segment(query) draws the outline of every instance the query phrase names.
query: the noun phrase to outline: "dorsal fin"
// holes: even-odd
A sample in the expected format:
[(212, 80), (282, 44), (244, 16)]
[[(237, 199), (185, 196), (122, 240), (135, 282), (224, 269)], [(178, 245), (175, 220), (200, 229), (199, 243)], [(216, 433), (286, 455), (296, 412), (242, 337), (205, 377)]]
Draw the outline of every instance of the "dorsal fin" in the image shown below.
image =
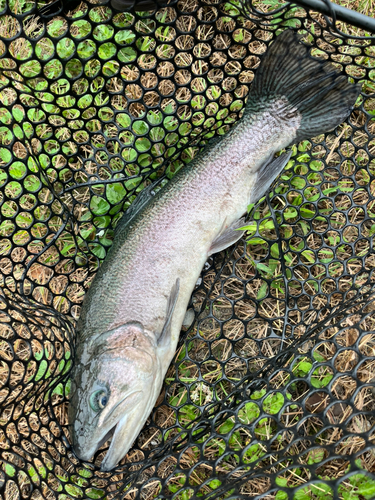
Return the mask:
[(124, 229), (135, 217), (148, 203), (155, 195), (155, 189), (161, 180), (159, 179), (142, 190), (120, 219), (115, 229), (115, 234)]

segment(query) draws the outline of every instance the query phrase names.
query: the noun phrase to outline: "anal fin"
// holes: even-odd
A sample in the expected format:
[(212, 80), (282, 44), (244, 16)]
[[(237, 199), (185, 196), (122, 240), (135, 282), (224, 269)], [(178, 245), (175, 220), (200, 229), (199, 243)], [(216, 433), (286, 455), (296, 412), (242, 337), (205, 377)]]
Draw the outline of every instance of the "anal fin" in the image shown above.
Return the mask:
[[(265, 162), (258, 170), (250, 196), (249, 203), (256, 203), (268, 190), (277, 176), (280, 174), (290, 159), (292, 152), (289, 151), (270, 161)], [(221, 251), (227, 248), (238, 241), (243, 235), (245, 231), (240, 231), (239, 228), (245, 224), (245, 218), (241, 218), (233, 223), (227, 228), (223, 229), (212, 243), (208, 252), (208, 256)]]
[(212, 243), (208, 252), (208, 256), (221, 251), (225, 249), (238, 241), (243, 235), (245, 231), (237, 230), (245, 224), (245, 218), (240, 218), (242, 219), (237, 220), (228, 227), (221, 231), (217, 237)]
[(292, 151), (287, 151), (289, 152), (284, 153), (278, 157), (271, 160), (265, 163), (259, 168), (253, 187), (250, 197), (250, 203), (255, 203), (264, 196), (276, 178), (282, 171), (290, 159)]

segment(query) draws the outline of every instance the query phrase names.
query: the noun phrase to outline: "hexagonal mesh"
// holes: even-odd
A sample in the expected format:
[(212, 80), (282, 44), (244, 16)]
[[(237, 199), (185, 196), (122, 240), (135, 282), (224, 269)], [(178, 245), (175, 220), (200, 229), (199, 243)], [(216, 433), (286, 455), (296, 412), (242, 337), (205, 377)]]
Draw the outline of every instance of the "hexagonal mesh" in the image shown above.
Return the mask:
[[(154, 12), (115, 13), (109, 4), (82, 3), (73, 10), (47, 19), (38, 16), (41, 5), (29, 0), (1, 1), (0, 27), (1, 50), (0, 161), (1, 258), (0, 393), (2, 408), (0, 427), (1, 490), (3, 499), (124, 498), (128, 499), (187, 498), (342, 499), (375, 498), (374, 401), (375, 305), (372, 298), (375, 168), (375, 47), (375, 37), (340, 22), (340, 31), (320, 13), (269, 1), (269, 13), (257, 10), (253, 3), (181, 0)], [(90, 463), (81, 463), (71, 451), (67, 430), (68, 380), (74, 341), (74, 326), (84, 294), (112, 242), (115, 223), (149, 181), (165, 176), (164, 182), (195, 155), (209, 137), (224, 134), (240, 117), (251, 81), (270, 41), (286, 27), (300, 31), (315, 56), (329, 58), (353, 79), (363, 82), (362, 93), (350, 118), (334, 132), (294, 146), (292, 158), (270, 194), (252, 209), (246, 237), (232, 249), (214, 256), (206, 265), (192, 298), (197, 320), (181, 337), (180, 347), (166, 377), (164, 388), (150, 419), (127, 456), (110, 474), (98, 470), (109, 444), (101, 448)]]

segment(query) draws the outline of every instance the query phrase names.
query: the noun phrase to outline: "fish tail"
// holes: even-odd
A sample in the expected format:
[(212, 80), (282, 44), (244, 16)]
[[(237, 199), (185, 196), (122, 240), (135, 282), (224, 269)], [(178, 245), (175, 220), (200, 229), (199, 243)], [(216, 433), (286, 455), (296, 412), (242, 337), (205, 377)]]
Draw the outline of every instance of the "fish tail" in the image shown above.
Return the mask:
[(296, 142), (324, 133), (333, 129), (346, 119), (352, 110), (361, 89), (359, 84), (350, 84), (346, 76), (342, 74), (329, 62), (313, 58), (309, 53), (309, 48), (299, 42), (300, 36), (288, 28), (271, 44), (261, 63), (251, 87), (247, 104), (247, 112), (253, 112), (261, 101), (265, 103), (277, 100), (284, 103), (284, 112), (278, 115), (285, 120), (295, 120), (298, 115), (298, 128), (296, 138)]

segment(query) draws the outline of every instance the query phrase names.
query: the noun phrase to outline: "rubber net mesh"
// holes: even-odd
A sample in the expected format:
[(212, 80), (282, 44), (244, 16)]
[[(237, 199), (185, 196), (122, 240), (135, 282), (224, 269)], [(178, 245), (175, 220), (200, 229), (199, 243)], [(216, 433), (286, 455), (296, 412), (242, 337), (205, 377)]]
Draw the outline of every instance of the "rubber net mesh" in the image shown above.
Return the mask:
[[(253, 4), (179, 1), (153, 12), (116, 13), (108, 4), (81, 3), (73, 10), (43, 18), (40, 5), (28, 0), (1, 1), (0, 34), (0, 186), (0, 265), (1, 275), (0, 316), (0, 490), (3, 499), (123, 498), (128, 499), (172, 498), (182, 500), (191, 498), (338, 499), (370, 499), (375, 497), (375, 406), (374, 402), (375, 306), (372, 296), (375, 172), (375, 36), (339, 22), (336, 27), (320, 13), (269, 1), (269, 12), (260, 12)], [(163, 390), (147, 424), (124, 460), (112, 473), (99, 472), (108, 442), (89, 463), (80, 463), (71, 450), (67, 425), (69, 371), (75, 342), (74, 327), (84, 295), (111, 244), (117, 221), (144, 187), (164, 175), (163, 183), (195, 156), (208, 138), (225, 132), (240, 118), (251, 82), (270, 41), (286, 27), (300, 31), (315, 56), (330, 59), (352, 79), (363, 82), (362, 93), (350, 118), (333, 132), (293, 146), (293, 156), (269, 195), (251, 209), (246, 236), (235, 247), (214, 256), (206, 265), (191, 300), (197, 319), (181, 336), (179, 348), (167, 374)]]

